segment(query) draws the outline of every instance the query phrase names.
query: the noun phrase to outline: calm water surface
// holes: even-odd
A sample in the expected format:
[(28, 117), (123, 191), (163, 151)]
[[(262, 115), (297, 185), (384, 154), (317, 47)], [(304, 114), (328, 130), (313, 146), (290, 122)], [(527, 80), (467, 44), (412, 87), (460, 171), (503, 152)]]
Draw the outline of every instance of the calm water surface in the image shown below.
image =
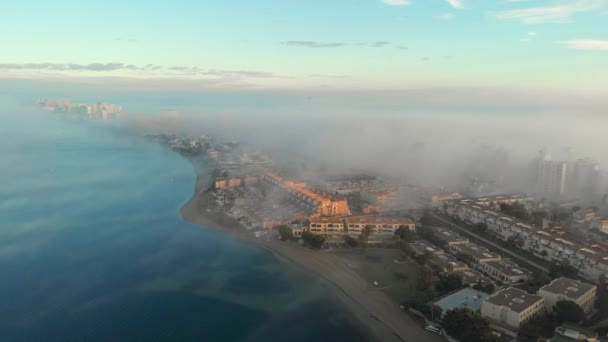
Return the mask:
[(203, 341), (366, 341), (328, 289), (315, 278), (280, 263), (264, 250), (226, 237), (219, 233), (184, 222), (179, 215), (179, 207), (191, 196), (194, 178), (190, 164), (184, 159), (160, 146), (137, 137), (130, 132), (107, 123), (66, 121), (50, 113), (27, 112), (3, 108), (0, 112), (0, 270), (0, 341), (180, 340)]

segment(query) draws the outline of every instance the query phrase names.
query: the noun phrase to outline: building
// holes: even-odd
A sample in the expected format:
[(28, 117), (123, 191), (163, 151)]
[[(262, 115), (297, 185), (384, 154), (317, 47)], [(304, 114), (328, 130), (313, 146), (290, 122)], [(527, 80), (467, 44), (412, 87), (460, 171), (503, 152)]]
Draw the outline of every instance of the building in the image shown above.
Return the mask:
[(473, 243), (466, 243), (462, 244), (457, 244), (449, 245), (448, 250), (453, 254), (457, 256), (459, 255), (470, 256), (472, 264), (476, 265), (481, 263), (485, 263), (493, 261), (499, 261), (502, 259), (501, 256), (488, 250), (487, 248), (477, 245)]
[(460, 277), (463, 285), (466, 286), (472, 287), (478, 284), (485, 285), (489, 285), (494, 283), (491, 280), (479, 272), (471, 269), (467, 270), (454, 272), (452, 273)]
[(568, 176), (568, 193), (574, 196), (588, 200), (592, 200), (596, 198), (601, 179), (601, 169), (598, 163), (590, 159), (579, 159), (570, 164), (570, 172)]
[(584, 312), (588, 314), (592, 311), (595, 300), (597, 287), (594, 285), (585, 283), (565, 277), (561, 277), (542, 287), (538, 291), (538, 295), (545, 299), (545, 304), (547, 312), (552, 312), (553, 308), (557, 302), (564, 300), (568, 300), (576, 303), (582, 308)]
[(459, 199), (463, 197), (462, 195), (457, 192), (449, 192), (445, 193), (440, 193), (432, 195), (431, 202), (432, 206), (436, 207), (440, 207), (443, 203), (444, 201), (451, 200)]
[(464, 308), (474, 312), (479, 312), (481, 308), (482, 303), (489, 295), (483, 292), (478, 291), (470, 288), (465, 288), (459, 291), (448, 295), (434, 302), (433, 305), (437, 306), (442, 309), (442, 315), (449, 310), (461, 308)]
[(602, 217), (603, 218), (598, 218), (594, 219), (591, 223), (591, 227), (597, 229), (601, 232), (606, 233), (608, 233), (608, 218)]
[(413, 242), (409, 244), (409, 246), (412, 250), (413, 251), (415, 256), (425, 255), (423, 254), (437, 255), (444, 254), (444, 251), (438, 247), (430, 243), (423, 240)]
[(532, 272), (526, 269), (522, 268), (518, 265), (508, 260), (501, 260), (499, 261), (493, 261), (479, 264), (479, 269), (489, 276), (492, 280), (505, 284), (510, 284), (520, 282), (524, 282), (530, 280), (532, 276)]
[(350, 211), (348, 203), (346, 199), (309, 187), (306, 183), (298, 183), (287, 179), (273, 172), (268, 172), (261, 178), (262, 182), (276, 186), (284, 190), (292, 197), (315, 211), (317, 216), (342, 216), (349, 215)]
[(596, 213), (593, 209), (589, 208), (587, 209), (581, 209), (575, 212), (574, 215), (574, 220), (578, 222), (578, 223), (591, 222), (596, 218)]
[(311, 217), (310, 220), (309, 231), (315, 234), (329, 235), (338, 234), (343, 234), (345, 230), (343, 221), (341, 218), (333, 217)]
[(224, 189), (241, 186), (256, 184), (259, 182), (259, 177), (236, 177), (234, 178), (216, 178), (215, 183), (215, 189)]
[(391, 201), (396, 197), (398, 193), (398, 189), (365, 189), (360, 192), (362, 200), (372, 204), (379, 205), (383, 205), (387, 204)]
[(432, 268), (436, 270), (439, 273), (448, 273), (468, 270), (469, 269), (468, 265), (456, 259), (450, 255), (444, 254), (440, 254), (438, 255), (431, 255), (428, 261)]
[(537, 295), (532, 295), (520, 289), (510, 287), (501, 290), (484, 300), (481, 306), (481, 315), (496, 323), (504, 324), (512, 328), (518, 329), (522, 323), (524, 323), (536, 315), (540, 313), (544, 312), (544, 299)]
[(564, 161), (555, 161), (551, 160), (551, 156), (543, 151), (541, 151), (537, 157), (531, 162), (530, 171), (531, 184), (535, 191), (537, 197), (543, 197), (549, 199), (556, 199), (560, 198), (566, 194), (568, 182), (568, 163)]
[(372, 235), (383, 235), (392, 237), (397, 229), (404, 227), (411, 231), (415, 231), (415, 223), (407, 219), (399, 218), (391, 218), (372, 216), (361, 216), (357, 217), (348, 217), (344, 220), (346, 225), (347, 231), (349, 235), (360, 235), (363, 230), (368, 226), (371, 227)]
[(598, 338), (598, 332), (569, 323), (565, 323), (561, 326), (556, 328), (554, 336), (549, 339), (548, 342), (573, 342), (578, 341), (597, 342), (601, 341)]
[[(582, 241), (576, 236), (562, 230), (537, 228), (528, 223), (494, 210), (488, 207), (479, 206), (473, 199), (460, 199), (462, 200), (446, 201), (447, 205), (446, 213), (451, 216), (456, 217), (470, 225), (481, 223), (487, 224), (488, 232), (504, 241), (515, 238), (517, 242), (517, 247), (549, 262), (565, 262), (579, 270), (579, 275), (593, 282), (599, 282), (600, 277), (608, 273), (608, 249), (592, 241)], [(608, 222), (603, 223), (604, 219), (596, 219), (594, 223), (598, 229), (605, 227), (608, 233)]]
[(446, 228), (440, 227), (433, 227), (432, 229), (436, 237), (447, 245), (449, 246), (453, 245), (469, 243), (469, 240), (450, 230)]

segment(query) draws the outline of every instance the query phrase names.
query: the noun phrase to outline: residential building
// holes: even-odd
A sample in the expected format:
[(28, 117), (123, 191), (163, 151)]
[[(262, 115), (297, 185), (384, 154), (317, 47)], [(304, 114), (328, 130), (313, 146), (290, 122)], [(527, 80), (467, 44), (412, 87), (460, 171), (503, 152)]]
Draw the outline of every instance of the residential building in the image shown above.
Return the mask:
[(481, 273), (471, 269), (459, 271), (453, 273), (461, 278), (462, 284), (466, 286), (472, 287), (478, 284), (485, 285), (493, 284), (493, 281), (486, 277)]
[(397, 229), (404, 227), (411, 231), (415, 231), (415, 223), (407, 219), (401, 218), (392, 218), (373, 216), (360, 216), (356, 217), (348, 217), (344, 220), (346, 225), (347, 231), (349, 235), (360, 235), (363, 230), (368, 226), (371, 227), (372, 235), (383, 235), (392, 237)]
[(452, 256), (447, 254), (442, 254), (438, 255), (431, 255), (428, 261), (432, 268), (434, 268), (437, 272), (442, 273), (446, 273), (462, 271), (469, 269), (468, 265), (456, 259)]
[(569, 323), (565, 323), (561, 326), (556, 328), (554, 336), (549, 339), (548, 342), (571, 342), (580, 341), (595, 342), (599, 342), (598, 334), (597, 332), (587, 328), (581, 327), (577, 325)]
[(446, 228), (440, 227), (433, 227), (432, 229), (436, 237), (443, 242), (448, 245), (452, 245), (463, 244), (469, 243), (469, 240), (450, 230)]
[(461, 255), (462, 256), (471, 257), (471, 263), (475, 265), (482, 263), (485, 263), (493, 261), (499, 261), (502, 259), (501, 256), (488, 250), (487, 248), (477, 245), (473, 243), (466, 243), (462, 244), (457, 244), (449, 245), (448, 250), (453, 254), (457, 256)]
[(442, 314), (444, 314), (449, 310), (461, 308), (464, 308), (474, 312), (479, 312), (481, 308), (482, 302), (491, 295), (469, 288), (464, 288), (464, 289), (448, 295), (434, 302), (433, 305), (437, 306), (442, 309)]
[(568, 162), (564, 161), (553, 161), (548, 153), (541, 151), (537, 157), (531, 162), (530, 171), (531, 184), (535, 191), (537, 197), (543, 197), (549, 199), (557, 199), (565, 195), (566, 193), (568, 182)]
[(259, 183), (259, 177), (244, 177), (226, 178), (222, 178), (220, 177), (215, 179), (215, 189), (224, 189), (241, 186), (255, 184)]
[(330, 194), (308, 186), (306, 183), (298, 183), (287, 179), (273, 172), (268, 172), (260, 179), (265, 183), (273, 185), (283, 189), (292, 197), (298, 200), (303, 204), (314, 210), (318, 216), (342, 216), (350, 214), (350, 210), (346, 199), (336, 196)]
[(427, 253), (431, 255), (437, 255), (444, 254), (444, 251), (438, 247), (430, 243), (423, 240), (419, 240), (409, 244), (409, 246), (412, 250), (416, 256), (427, 254)]
[(598, 229), (599, 231), (604, 233), (608, 233), (608, 218), (604, 217), (600, 218), (598, 218), (594, 219), (591, 223), (591, 227), (594, 228)]
[(524, 282), (530, 280), (532, 276), (532, 272), (526, 269), (522, 268), (518, 265), (508, 260), (501, 260), (499, 261), (492, 261), (479, 264), (479, 269), (489, 276), (492, 280), (505, 284), (510, 284), (520, 282)]
[[(453, 201), (447, 201), (447, 214), (456, 217), (468, 224), (486, 223), (488, 227), (488, 232), (505, 241), (515, 237), (517, 243), (517, 247), (527, 251), (549, 262), (565, 262), (579, 270), (579, 275), (589, 280), (598, 283), (600, 276), (608, 274), (608, 249), (591, 241), (580, 241), (578, 237), (559, 229), (542, 229), (487, 207), (483, 207), (476, 204), (473, 199), (462, 199)], [(608, 233), (608, 221), (604, 223), (602, 219), (596, 219), (595, 226), (599, 228), (605, 227)]]
[(537, 295), (532, 295), (520, 289), (509, 287), (499, 291), (484, 300), (481, 306), (481, 315), (496, 323), (504, 324), (512, 328), (518, 329), (522, 323), (524, 323), (536, 315), (544, 311), (544, 299)]
[(445, 193), (440, 193), (432, 195), (431, 201), (431, 205), (434, 207), (440, 207), (443, 203), (444, 201), (451, 200), (459, 199), (463, 197), (462, 195), (457, 192), (443, 192)]
[(329, 235), (336, 234), (343, 234), (345, 230), (343, 221), (341, 218), (333, 217), (311, 217), (310, 220), (309, 231), (315, 234)]
[(547, 312), (552, 312), (553, 308), (558, 301), (567, 300), (574, 302), (580, 306), (587, 315), (592, 311), (595, 300), (597, 287), (594, 285), (581, 282), (580, 281), (564, 277), (563, 277), (552, 280), (552, 282), (542, 287), (538, 290), (538, 294), (545, 299), (545, 304)]

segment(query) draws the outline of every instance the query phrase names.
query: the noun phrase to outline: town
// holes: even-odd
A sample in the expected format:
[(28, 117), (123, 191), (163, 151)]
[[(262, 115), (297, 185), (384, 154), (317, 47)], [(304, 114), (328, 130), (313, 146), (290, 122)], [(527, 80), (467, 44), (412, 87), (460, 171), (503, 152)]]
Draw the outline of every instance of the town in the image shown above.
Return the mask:
[[(469, 196), (456, 192), (428, 193), (418, 190), (417, 207), (405, 208), (402, 202), (402, 186), (364, 172), (324, 175), (314, 178), (298, 178), (297, 172), (277, 166), (267, 157), (256, 156), (258, 162), (252, 162), (249, 156), (234, 157), (235, 150), (218, 151), (213, 149), (217, 172), (210, 188), (203, 194), (208, 200), (203, 210), (216, 210), (237, 221), (244, 231), (258, 239), (278, 239), (297, 248), (306, 247), (343, 258), (345, 267), (353, 268), (368, 280), (370, 288), (385, 292), (409, 314), (419, 319), (425, 328), (450, 340), (469, 341), (596, 341), (608, 331), (608, 294), (605, 276), (608, 272), (608, 219), (600, 215), (599, 208), (549, 202), (546, 197), (563, 195), (565, 180), (543, 174), (555, 170), (548, 160), (533, 160), (533, 175), (539, 183), (537, 196), (522, 194), (507, 194), (487, 196)], [(588, 187), (584, 182), (577, 189)]]

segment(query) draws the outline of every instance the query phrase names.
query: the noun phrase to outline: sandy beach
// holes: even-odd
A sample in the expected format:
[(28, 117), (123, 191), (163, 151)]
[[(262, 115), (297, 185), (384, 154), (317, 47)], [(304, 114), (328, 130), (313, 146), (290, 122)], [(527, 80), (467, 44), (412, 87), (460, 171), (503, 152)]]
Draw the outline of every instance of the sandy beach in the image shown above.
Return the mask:
[(245, 231), (235, 220), (221, 212), (214, 210), (207, 205), (203, 185), (199, 179), (193, 196), (181, 209), (181, 215), (186, 221), (223, 232), (239, 239), (254, 243), (272, 252), (279, 260), (301, 268), (310, 273), (319, 277), (328, 283), (335, 293), (365, 328), (379, 341), (404, 341), (408, 342), (445, 341), (441, 337), (425, 330), (384, 293), (376, 289), (351, 268), (339, 257), (330, 253), (315, 251), (291, 242), (284, 242), (272, 239), (257, 238)]

